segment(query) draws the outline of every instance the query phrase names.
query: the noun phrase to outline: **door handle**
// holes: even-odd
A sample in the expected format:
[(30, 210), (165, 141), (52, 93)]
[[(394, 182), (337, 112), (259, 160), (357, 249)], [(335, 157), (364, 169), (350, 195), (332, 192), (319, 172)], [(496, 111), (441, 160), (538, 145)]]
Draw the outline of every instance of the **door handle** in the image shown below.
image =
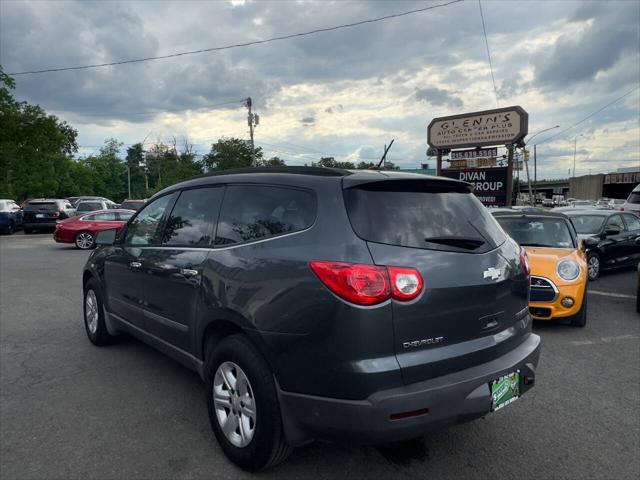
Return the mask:
[(186, 277), (193, 277), (198, 275), (198, 271), (193, 269), (181, 269), (180, 271), (182, 275), (183, 275)]
[(141, 267), (143, 263), (134, 261), (132, 262), (130, 262), (129, 267), (132, 269), (137, 269)]

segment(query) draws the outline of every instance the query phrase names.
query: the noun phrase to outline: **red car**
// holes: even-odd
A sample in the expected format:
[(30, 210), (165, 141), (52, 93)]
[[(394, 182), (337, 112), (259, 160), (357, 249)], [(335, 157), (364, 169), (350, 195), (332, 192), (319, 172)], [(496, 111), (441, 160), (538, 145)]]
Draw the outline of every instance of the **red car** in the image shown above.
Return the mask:
[(104, 230), (115, 228), (120, 229), (136, 212), (132, 210), (114, 209), (108, 210), (94, 211), (87, 214), (77, 216), (58, 222), (54, 233), (54, 241), (61, 243), (73, 243), (77, 248), (85, 250), (93, 248), (95, 244), (94, 240), (97, 233)]

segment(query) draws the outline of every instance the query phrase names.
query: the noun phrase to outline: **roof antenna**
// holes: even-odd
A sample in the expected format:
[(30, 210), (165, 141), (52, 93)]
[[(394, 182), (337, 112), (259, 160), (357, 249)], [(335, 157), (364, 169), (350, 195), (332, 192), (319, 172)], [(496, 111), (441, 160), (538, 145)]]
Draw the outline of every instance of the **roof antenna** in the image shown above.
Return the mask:
[(376, 168), (377, 169), (379, 170), (382, 164), (385, 162), (386, 156), (388, 152), (393, 144), (395, 139), (392, 139), (388, 147), (385, 144), (385, 149), (383, 155)]

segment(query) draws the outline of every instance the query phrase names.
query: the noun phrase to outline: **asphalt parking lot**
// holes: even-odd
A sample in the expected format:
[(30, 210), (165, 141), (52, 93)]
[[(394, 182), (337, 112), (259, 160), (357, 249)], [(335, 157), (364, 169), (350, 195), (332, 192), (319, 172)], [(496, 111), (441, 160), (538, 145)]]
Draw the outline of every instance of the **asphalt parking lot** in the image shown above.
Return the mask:
[[(142, 343), (127, 338), (109, 348), (94, 348), (86, 338), (82, 321), (81, 267), (89, 254), (53, 242), (50, 234), (28, 235), (19, 234), (0, 238), (0, 474), (3, 479), (218, 478), (252, 478), (229, 463), (219, 449), (209, 426), (203, 387), (198, 376)], [(640, 475), (640, 318), (635, 309), (636, 272), (630, 270), (605, 275), (590, 285), (588, 324), (584, 329), (552, 324), (534, 324), (534, 329), (544, 340), (536, 387), (511, 406), (477, 421), (429, 434), (425, 439), (382, 447), (365, 447), (316, 443), (296, 450), (287, 462), (259, 477), (285, 479), (380, 478), (577, 478), (637, 479)]]

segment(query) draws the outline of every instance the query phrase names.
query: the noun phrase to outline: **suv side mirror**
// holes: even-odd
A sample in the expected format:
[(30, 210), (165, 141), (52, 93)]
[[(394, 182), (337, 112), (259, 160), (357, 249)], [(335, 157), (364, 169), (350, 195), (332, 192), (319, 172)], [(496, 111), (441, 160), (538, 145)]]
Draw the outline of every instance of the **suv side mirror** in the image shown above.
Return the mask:
[(113, 245), (116, 239), (117, 229), (109, 229), (98, 232), (95, 241), (96, 245)]
[(605, 236), (609, 236), (616, 235), (620, 234), (620, 230), (615, 228), (607, 228), (606, 230), (605, 228), (604, 234)]
[(582, 245), (584, 249), (593, 248), (597, 246), (599, 242), (596, 238), (591, 237), (587, 237), (582, 240)]

